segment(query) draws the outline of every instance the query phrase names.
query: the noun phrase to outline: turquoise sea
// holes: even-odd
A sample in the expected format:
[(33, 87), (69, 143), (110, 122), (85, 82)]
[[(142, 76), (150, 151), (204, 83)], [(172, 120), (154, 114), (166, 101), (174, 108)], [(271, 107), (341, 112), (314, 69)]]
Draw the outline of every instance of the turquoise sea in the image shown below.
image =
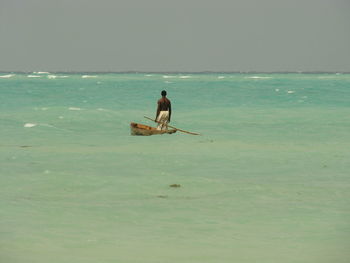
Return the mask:
[[(350, 263), (350, 74), (244, 74), (212, 73), (208, 74), (172, 73), (95, 74), (91, 73), (35, 73), (0, 73), (0, 262), (9, 263), (176, 263), (180, 262), (197, 263), (308, 263)], [(201, 137), (178, 132), (172, 135), (130, 136), (129, 122), (155, 125), (142, 116), (155, 117), (156, 103), (163, 89), (167, 90), (173, 108), (172, 125), (181, 129), (202, 133)], [(181, 187), (169, 187), (177, 183)]]

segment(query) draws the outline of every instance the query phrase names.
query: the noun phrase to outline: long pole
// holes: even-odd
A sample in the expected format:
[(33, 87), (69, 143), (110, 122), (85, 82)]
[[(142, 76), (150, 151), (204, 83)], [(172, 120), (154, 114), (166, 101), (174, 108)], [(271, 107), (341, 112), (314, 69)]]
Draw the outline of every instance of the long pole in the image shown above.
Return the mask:
[[(168, 125), (168, 127), (175, 129), (181, 132), (187, 133), (193, 135), (200, 135), (200, 134), (192, 132), (187, 131), (180, 129), (177, 128), (172, 126)], [(162, 124), (162, 122), (159, 122), (153, 119), (146, 116), (143, 117), (145, 118), (155, 122)]]

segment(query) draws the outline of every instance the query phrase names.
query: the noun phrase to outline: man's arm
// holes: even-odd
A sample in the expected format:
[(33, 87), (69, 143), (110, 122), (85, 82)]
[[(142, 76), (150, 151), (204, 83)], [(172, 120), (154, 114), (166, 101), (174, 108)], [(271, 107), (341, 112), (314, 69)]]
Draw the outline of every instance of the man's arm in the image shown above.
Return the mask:
[(155, 122), (157, 122), (157, 119), (159, 115), (160, 111), (160, 103), (158, 100), (157, 105), (158, 103), (156, 115)]
[(171, 119), (171, 103), (169, 100), (169, 121), (168, 119), (169, 123)]

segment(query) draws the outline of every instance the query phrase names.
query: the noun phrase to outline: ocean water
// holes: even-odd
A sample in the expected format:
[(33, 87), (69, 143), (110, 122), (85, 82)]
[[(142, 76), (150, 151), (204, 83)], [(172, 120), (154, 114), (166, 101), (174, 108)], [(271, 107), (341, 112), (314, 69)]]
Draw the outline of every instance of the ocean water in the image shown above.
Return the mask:
[[(344, 74), (87, 74), (37, 73), (0, 73), (0, 262), (9, 263), (19, 262), (34, 263), (93, 262), (152, 263), (205, 262), (272, 263), (350, 262), (350, 74)], [(155, 117), (156, 103), (163, 89), (167, 90), (173, 109), (171, 125), (186, 130), (201, 133), (201, 137), (178, 132), (172, 135), (130, 136), (129, 122), (155, 125), (142, 116)], [(169, 187), (177, 183), (181, 187)]]

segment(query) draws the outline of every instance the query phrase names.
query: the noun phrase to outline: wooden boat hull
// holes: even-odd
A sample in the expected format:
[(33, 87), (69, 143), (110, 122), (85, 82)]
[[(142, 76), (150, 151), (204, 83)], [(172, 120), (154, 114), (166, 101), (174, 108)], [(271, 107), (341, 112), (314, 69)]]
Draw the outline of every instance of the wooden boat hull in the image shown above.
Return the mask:
[(178, 130), (174, 129), (168, 130), (157, 130), (156, 128), (149, 126), (132, 122), (130, 125), (131, 135), (135, 135), (148, 136), (152, 135), (165, 134), (165, 133), (170, 134), (174, 133)]

